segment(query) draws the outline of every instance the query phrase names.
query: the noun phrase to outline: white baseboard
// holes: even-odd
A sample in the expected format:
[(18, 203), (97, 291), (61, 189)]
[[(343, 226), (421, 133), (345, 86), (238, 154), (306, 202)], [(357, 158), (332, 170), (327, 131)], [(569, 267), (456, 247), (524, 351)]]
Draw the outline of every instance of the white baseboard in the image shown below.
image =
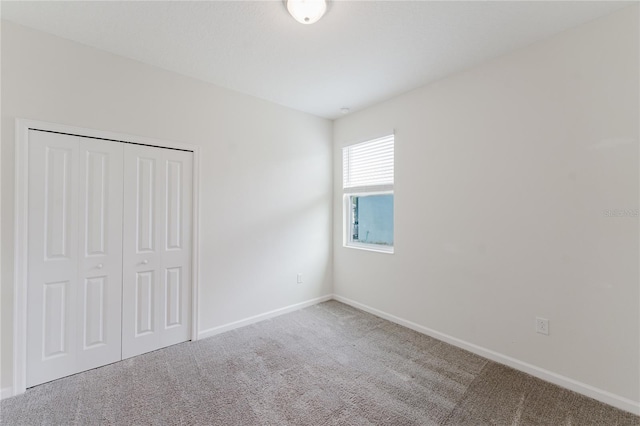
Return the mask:
[(0, 388), (0, 400), (14, 396), (12, 387), (7, 387), (5, 388)]
[(327, 295), (281, 308), (257, 315), (223, 325), (203, 330), (198, 333), (198, 339), (209, 337), (258, 322), (278, 316), (324, 302), (332, 299), (333, 295)]
[(448, 335), (387, 313), (339, 295), (334, 294), (333, 299), (419, 332), (461, 348), (496, 362), (524, 372), (541, 379), (576, 392), (615, 407), (640, 416), (640, 402), (631, 400), (553, 372), (485, 348)]

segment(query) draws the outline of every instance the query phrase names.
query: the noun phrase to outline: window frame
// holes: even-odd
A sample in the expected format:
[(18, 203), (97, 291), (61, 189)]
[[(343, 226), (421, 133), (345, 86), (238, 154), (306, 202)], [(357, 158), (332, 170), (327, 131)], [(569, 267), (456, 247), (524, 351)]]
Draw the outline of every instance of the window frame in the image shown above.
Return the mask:
[[(395, 193), (394, 189), (395, 177), (395, 130), (383, 136), (345, 145), (342, 147), (343, 171), (343, 247), (389, 254), (393, 254), (395, 250)], [(353, 221), (353, 208), (352, 197), (364, 196), (374, 196), (377, 195), (393, 195), (393, 245), (387, 246), (388, 245), (357, 242), (352, 241), (353, 231), (352, 227)], [(388, 138), (392, 138), (393, 147), (392, 156), (393, 160), (390, 181), (364, 181), (358, 186), (349, 185), (346, 183), (352, 183), (351, 178), (352, 164), (349, 160), (345, 161), (345, 158), (350, 158), (350, 154), (345, 155), (345, 150), (349, 150), (352, 147), (369, 143), (375, 143)]]

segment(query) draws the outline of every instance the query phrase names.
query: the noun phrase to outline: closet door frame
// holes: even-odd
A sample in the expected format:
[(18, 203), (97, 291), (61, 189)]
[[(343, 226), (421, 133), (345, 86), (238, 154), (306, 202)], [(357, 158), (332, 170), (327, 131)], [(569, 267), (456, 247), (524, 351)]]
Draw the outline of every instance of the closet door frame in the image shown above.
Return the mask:
[(199, 251), (199, 148), (195, 145), (84, 128), (19, 118), (15, 122), (15, 127), (14, 222), (14, 286), (13, 311), (13, 396), (26, 392), (27, 346), (27, 295), (28, 273), (28, 229), (29, 131), (34, 130), (46, 131), (117, 142), (188, 151), (193, 152), (193, 165), (192, 169), (193, 187), (192, 207), (191, 292), (191, 338), (192, 342), (198, 339)]

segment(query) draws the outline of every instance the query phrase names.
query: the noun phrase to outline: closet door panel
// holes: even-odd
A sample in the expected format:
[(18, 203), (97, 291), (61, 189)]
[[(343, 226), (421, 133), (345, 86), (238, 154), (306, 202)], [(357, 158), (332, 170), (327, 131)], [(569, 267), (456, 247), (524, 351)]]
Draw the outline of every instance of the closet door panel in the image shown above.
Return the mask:
[(158, 307), (161, 301), (162, 287), (158, 276), (161, 264), (160, 251), (157, 246), (161, 243), (163, 194), (162, 165), (161, 150), (137, 145), (125, 145), (124, 192), (123, 279), (123, 294), (122, 357), (126, 358), (158, 349), (160, 320)]
[(121, 311), (122, 289), (122, 250), (123, 144), (114, 142), (85, 138), (80, 138), (79, 197), (80, 204), (79, 221), (80, 258), (79, 275), (81, 298), (78, 319), (79, 364), (82, 371), (117, 361), (121, 359)]
[(192, 194), (191, 153), (172, 150), (130, 145), (126, 145), (125, 150), (124, 236), (123, 341), (123, 359), (188, 340), (190, 336), (191, 254), (191, 210)]
[(122, 172), (123, 152), (121, 144), (41, 131), (29, 131), (29, 236), (27, 324), (27, 386), (32, 386), (112, 362), (121, 359), (122, 217)]
[(78, 276), (77, 272), (78, 256), (78, 201), (76, 185), (78, 173), (78, 137), (30, 130), (29, 139), (28, 255), (27, 297), (27, 387), (75, 373), (77, 368), (76, 339), (76, 320), (78, 293)]
[(164, 168), (165, 186), (164, 225), (162, 255), (162, 274), (164, 287), (162, 324), (164, 328), (161, 341), (162, 347), (188, 340), (190, 336), (191, 274), (191, 264), (192, 170), (192, 152), (165, 150), (164, 155)]

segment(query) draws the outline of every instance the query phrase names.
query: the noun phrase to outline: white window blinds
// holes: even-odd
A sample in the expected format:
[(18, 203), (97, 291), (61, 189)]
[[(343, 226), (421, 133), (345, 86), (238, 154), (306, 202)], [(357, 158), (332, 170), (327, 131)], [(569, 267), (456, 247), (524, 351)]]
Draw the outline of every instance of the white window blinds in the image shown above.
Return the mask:
[(394, 179), (394, 134), (384, 137), (358, 144), (349, 146), (343, 148), (343, 187), (346, 192), (355, 192), (361, 190), (386, 190), (393, 189)]

